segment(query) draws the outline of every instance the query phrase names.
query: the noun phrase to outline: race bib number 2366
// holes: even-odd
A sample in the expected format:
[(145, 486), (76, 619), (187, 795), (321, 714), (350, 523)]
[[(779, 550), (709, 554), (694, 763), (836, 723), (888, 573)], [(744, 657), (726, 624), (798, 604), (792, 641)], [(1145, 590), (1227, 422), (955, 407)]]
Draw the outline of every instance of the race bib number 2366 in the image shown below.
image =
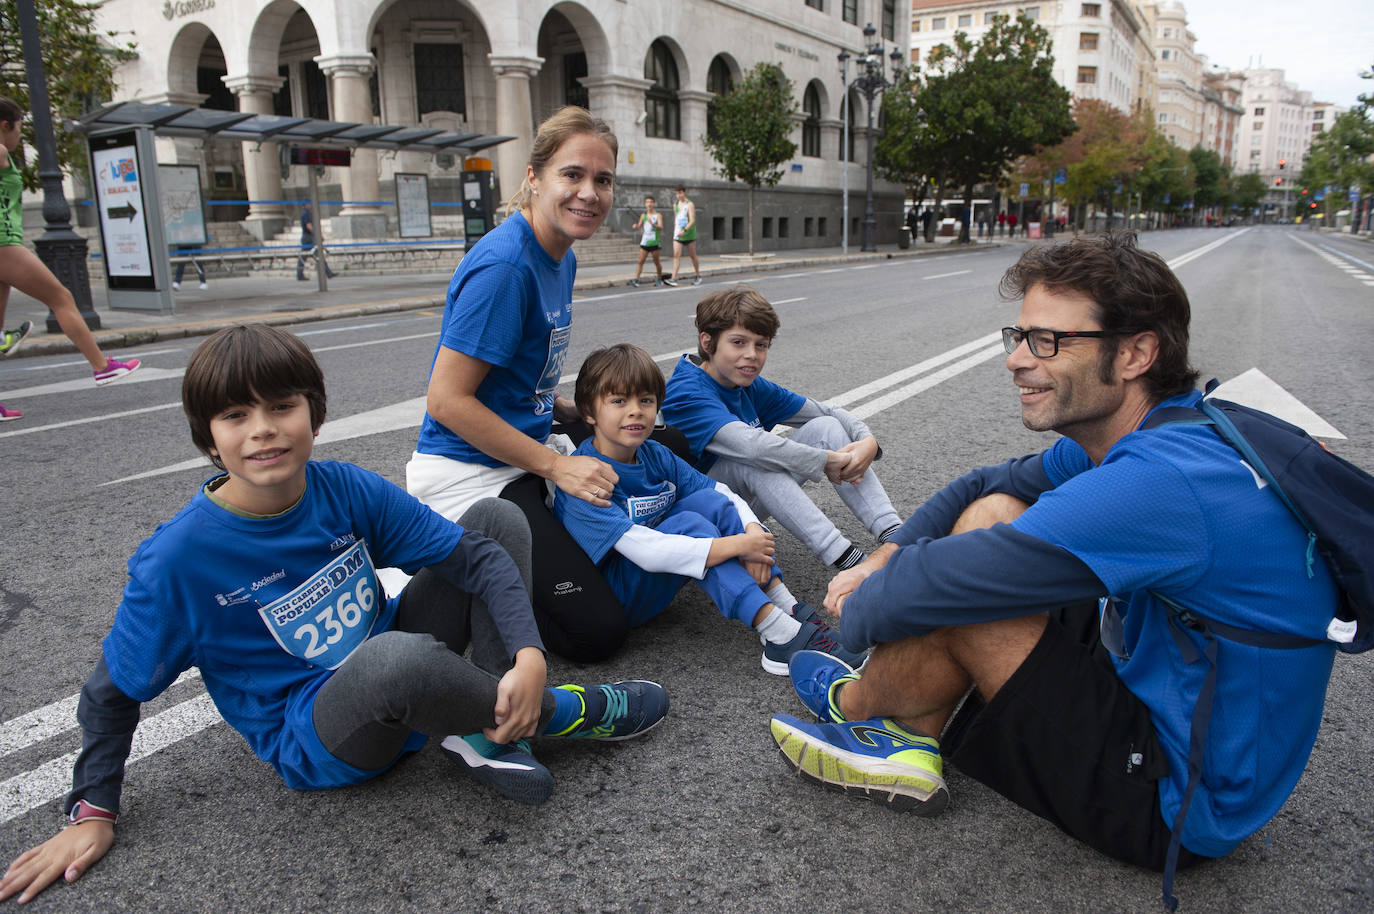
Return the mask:
[(369, 635), (378, 615), (380, 592), (374, 568), (364, 544), (359, 541), (290, 593), (269, 605), (259, 609), (260, 616), (280, 646), (291, 655), (325, 669), (337, 669)]

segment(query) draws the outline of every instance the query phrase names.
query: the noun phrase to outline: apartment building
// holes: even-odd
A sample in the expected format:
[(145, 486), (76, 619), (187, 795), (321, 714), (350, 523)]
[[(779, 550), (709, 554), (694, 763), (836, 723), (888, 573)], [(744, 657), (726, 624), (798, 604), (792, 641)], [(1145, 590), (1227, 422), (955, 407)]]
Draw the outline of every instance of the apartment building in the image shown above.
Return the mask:
[(1159, 128), (1175, 145), (1190, 150), (1202, 142), (1206, 118), (1202, 79), (1205, 59), (1194, 51), (1195, 36), (1187, 27), (1186, 11), (1181, 3), (1169, 2), (1161, 4), (1147, 4), (1144, 8), (1154, 50), (1157, 79), (1154, 109)]
[(1141, 12), (1134, 4), (1117, 0), (1057, 0), (1016, 4), (972, 0), (911, 0), (910, 60), (920, 66), (935, 46), (952, 43), (955, 32), (963, 32), (976, 42), (999, 14), (1013, 17), (1022, 13), (1048, 30), (1053, 43), (1054, 77), (1077, 98), (1103, 100), (1123, 111), (1135, 111), (1149, 83), (1145, 71), (1150, 69), (1148, 36)]

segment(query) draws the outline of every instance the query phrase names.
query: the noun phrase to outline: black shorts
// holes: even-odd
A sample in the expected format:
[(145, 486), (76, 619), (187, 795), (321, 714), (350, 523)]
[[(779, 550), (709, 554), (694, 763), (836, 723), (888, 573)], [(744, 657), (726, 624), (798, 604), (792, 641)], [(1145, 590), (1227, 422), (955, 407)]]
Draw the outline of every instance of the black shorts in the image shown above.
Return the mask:
[(661, 249), (661, 245), (654, 244), (656, 245), (640, 245), (641, 249), (647, 252), (657, 251)]
[[(1162, 815), (1157, 782), (1170, 768), (1152, 725), (1149, 708), (1122, 683), (1100, 641), (1096, 604), (1053, 611), (1039, 643), (989, 704), (973, 692), (953, 718), (942, 740), (943, 755), (963, 772), (1108, 856), (1157, 871), (1162, 871), (1172, 831)], [(1204, 859), (1180, 848), (1179, 868)]]

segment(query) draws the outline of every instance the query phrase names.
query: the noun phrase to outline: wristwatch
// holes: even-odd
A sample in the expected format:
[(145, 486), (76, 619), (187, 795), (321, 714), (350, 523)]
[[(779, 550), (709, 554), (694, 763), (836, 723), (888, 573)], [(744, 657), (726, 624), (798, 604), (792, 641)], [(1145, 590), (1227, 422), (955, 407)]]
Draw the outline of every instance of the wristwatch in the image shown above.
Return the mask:
[(95, 805), (85, 800), (81, 799), (74, 804), (68, 816), (68, 823), (73, 825), (92, 820), (101, 820), (108, 821), (113, 825), (117, 820), (118, 816), (115, 812)]

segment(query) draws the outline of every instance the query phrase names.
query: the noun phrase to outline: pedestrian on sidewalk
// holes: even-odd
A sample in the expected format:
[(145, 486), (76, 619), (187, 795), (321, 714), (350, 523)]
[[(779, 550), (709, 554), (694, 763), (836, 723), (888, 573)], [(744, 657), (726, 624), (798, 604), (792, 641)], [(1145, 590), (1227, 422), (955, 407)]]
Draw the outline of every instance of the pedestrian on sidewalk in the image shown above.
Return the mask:
[[(50, 309), (62, 330), (91, 365), (94, 381), (98, 386), (110, 383), (136, 370), (141, 364), (138, 359), (121, 361), (109, 358), (103, 354), (80, 313), (71, 293), (22, 241), (22, 176), (12, 157), (21, 143), (21, 125), (24, 111), (13, 101), (0, 95), (0, 329), (3, 325), (11, 286), (42, 302)], [(32, 322), (24, 321), (16, 330), (0, 331), (0, 356), (11, 356), (32, 330)], [(0, 421), (13, 421), (22, 417), (22, 412), (0, 405)]]
[(1006, 224), (1007, 220), (1007, 213), (1004, 211), (998, 213), (997, 219), (998, 227), (998, 235), (1001, 236), (1005, 235)]
[[(307, 254), (311, 253), (317, 242), (317, 236), (322, 240), (322, 234), (317, 233), (310, 201), (305, 201), (300, 218), (301, 232), (300, 248), (302, 252), (298, 257), (296, 278), (301, 281), (305, 280), (304, 270)], [(332, 278), (338, 275), (328, 265), (322, 247), (321, 252), (321, 258), (324, 263), (327, 277)]]
[(198, 277), (200, 290), (207, 290), (206, 271), (200, 262), (194, 259), (194, 253), (201, 248), (200, 244), (177, 249), (172, 253), (188, 255), (188, 259), (179, 261), (176, 266), (172, 287), (174, 291), (179, 289), (188, 262), (195, 268)]
[(647, 256), (652, 254), (655, 273), (653, 286), (663, 285), (661, 258), (660, 260), (661, 243), (660, 239), (663, 222), (662, 214), (656, 212), (656, 199), (651, 195), (645, 195), (644, 200), (645, 209), (633, 227), (642, 230), (635, 277), (628, 284), (637, 288), (640, 284), (640, 276)]
[(676, 201), (674, 205), (674, 255), (672, 276), (664, 282), (670, 286), (676, 286), (679, 273), (682, 254), (685, 250), (691, 260), (695, 273), (692, 285), (701, 284), (700, 266), (696, 249), (697, 234), (695, 205), (688, 197), (684, 186), (675, 187)]

